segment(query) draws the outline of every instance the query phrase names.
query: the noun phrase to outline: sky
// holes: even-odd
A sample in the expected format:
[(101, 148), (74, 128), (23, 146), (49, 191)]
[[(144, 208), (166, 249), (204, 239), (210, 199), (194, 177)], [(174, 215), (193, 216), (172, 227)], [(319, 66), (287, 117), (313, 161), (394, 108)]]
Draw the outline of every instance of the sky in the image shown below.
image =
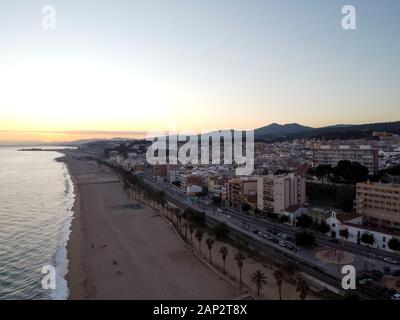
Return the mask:
[[(158, 0), (69, 1), (55, 0), (0, 0), (0, 141), (60, 141), (99, 137), (143, 135), (147, 130), (176, 128), (180, 130), (245, 129), (258, 128), (273, 122), (282, 124), (295, 122), (314, 127), (341, 123), (351, 124), (400, 120), (400, 60), (400, 0), (331, 0), (327, 1), (313, 0)], [(356, 10), (356, 30), (344, 30), (341, 25), (343, 5), (353, 5)], [(42, 28), (42, 7), (49, 4), (56, 9), (56, 29), (47, 31)]]

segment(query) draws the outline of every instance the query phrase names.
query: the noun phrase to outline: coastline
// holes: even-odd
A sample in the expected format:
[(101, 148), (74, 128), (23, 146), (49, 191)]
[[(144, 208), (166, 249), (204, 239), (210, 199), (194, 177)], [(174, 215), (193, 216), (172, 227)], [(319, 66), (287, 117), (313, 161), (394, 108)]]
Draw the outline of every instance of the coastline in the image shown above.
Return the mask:
[(72, 182), (75, 196), (72, 208), (72, 213), (69, 237), (67, 241), (67, 272), (64, 279), (67, 281), (68, 291), (68, 295), (67, 299), (71, 299), (71, 290), (73, 293), (73, 299), (87, 299), (88, 297), (86, 282), (87, 276), (83, 263), (83, 259), (81, 255), (82, 251), (81, 245), (83, 241), (83, 235), (80, 218), (80, 209), (81, 196), (75, 176), (72, 171), (67, 158), (67, 154), (65, 150), (62, 151), (63, 156), (57, 159), (57, 161), (64, 163), (67, 169)]
[(122, 184), (109, 169), (100, 166), (92, 161), (76, 159), (77, 151), (63, 151), (64, 156), (57, 160), (66, 164), (74, 187), (75, 197), (70, 236), (67, 245), (68, 271), (66, 277), (69, 290), (69, 300), (90, 299), (216, 299), (233, 299), (241, 294), (238, 290), (199, 261), (193, 255), (179, 240), (169, 225), (157, 214), (148, 208), (132, 209), (132, 205), (137, 203), (126, 195), (122, 188)]

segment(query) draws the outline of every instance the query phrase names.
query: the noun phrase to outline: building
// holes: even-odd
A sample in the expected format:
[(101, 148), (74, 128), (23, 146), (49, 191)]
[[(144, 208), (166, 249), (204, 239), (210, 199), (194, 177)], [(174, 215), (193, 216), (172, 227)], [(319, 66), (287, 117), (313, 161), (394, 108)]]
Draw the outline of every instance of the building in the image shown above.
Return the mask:
[[(389, 242), (392, 238), (396, 239), (400, 239), (400, 233), (390, 232), (386, 232), (364, 225), (362, 217), (353, 214), (339, 215), (332, 211), (331, 217), (326, 221), (330, 228), (330, 236), (333, 238), (358, 244), (372, 247), (381, 250), (393, 252), (389, 247)], [(373, 244), (367, 244), (362, 242), (362, 238), (365, 233), (373, 237)]]
[(250, 178), (235, 178), (228, 181), (227, 197), (227, 201), (228, 205), (234, 208), (241, 208), (242, 204), (246, 203), (250, 205), (251, 208), (255, 208), (257, 204), (257, 180)]
[(355, 211), (364, 218), (364, 220), (372, 226), (389, 230), (394, 229), (400, 230), (400, 184), (373, 183), (368, 181), (364, 183), (358, 183), (356, 189)]
[(379, 158), (378, 149), (369, 145), (354, 147), (356, 146), (344, 145), (335, 146), (333, 145), (315, 145), (313, 151), (313, 166), (324, 165), (329, 165), (333, 167), (336, 166), (339, 161), (346, 160), (353, 162), (357, 162), (369, 169), (369, 174), (374, 174), (378, 173), (379, 167)]
[(265, 212), (283, 214), (284, 210), (292, 206), (304, 206), (306, 203), (306, 182), (304, 177), (293, 173), (291, 173), (284, 175), (269, 175), (257, 177), (257, 205), (258, 209)]

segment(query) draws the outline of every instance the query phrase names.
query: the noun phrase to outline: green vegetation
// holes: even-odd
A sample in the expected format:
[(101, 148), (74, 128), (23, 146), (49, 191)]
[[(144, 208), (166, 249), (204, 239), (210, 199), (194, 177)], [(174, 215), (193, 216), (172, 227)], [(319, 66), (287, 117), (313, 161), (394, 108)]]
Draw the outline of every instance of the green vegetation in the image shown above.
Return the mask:
[(390, 239), (388, 243), (388, 247), (392, 250), (396, 252), (399, 252), (400, 250), (400, 240), (396, 238), (391, 238), (393, 239)]
[(226, 223), (219, 223), (219, 224), (212, 228), (211, 230), (212, 234), (217, 238), (215, 239), (222, 240), (227, 239), (229, 234), (229, 228)]
[(307, 214), (303, 214), (297, 218), (297, 222), (296, 225), (304, 229), (310, 229), (312, 227), (313, 223), (313, 222), (310, 216), (306, 215)]
[(367, 233), (366, 232), (361, 235), (361, 240), (360, 238), (361, 242), (362, 242), (368, 245), (373, 245), (375, 241), (373, 234)]
[(296, 244), (300, 246), (310, 246), (315, 244), (315, 238), (314, 234), (308, 231), (302, 231), (304, 232), (300, 232), (296, 233), (295, 237), (296, 241)]
[(267, 283), (266, 282), (267, 276), (262, 272), (258, 270), (250, 276), (251, 285), (255, 285), (257, 289), (257, 294), (259, 297), (262, 290), (263, 285)]

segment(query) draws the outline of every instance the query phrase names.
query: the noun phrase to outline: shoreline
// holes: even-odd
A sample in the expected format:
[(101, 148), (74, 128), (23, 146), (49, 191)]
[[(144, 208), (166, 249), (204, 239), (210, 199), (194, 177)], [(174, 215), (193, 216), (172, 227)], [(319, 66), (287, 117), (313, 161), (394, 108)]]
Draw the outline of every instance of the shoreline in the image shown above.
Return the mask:
[(67, 300), (71, 299), (72, 286), (77, 297), (86, 298), (88, 297), (86, 286), (79, 285), (75, 286), (73, 282), (84, 283), (87, 277), (85, 269), (83, 265), (82, 257), (78, 256), (81, 251), (80, 244), (83, 239), (83, 235), (80, 220), (80, 207), (81, 197), (76, 179), (70, 167), (65, 150), (62, 151), (63, 156), (55, 160), (64, 163), (67, 169), (68, 173), (73, 185), (74, 201), (71, 209), (72, 213), (71, 221), (69, 231), (70, 231), (66, 246), (67, 254), (67, 271), (65, 275), (65, 279), (67, 283), (68, 295)]
[(173, 300), (188, 299), (233, 299), (240, 295), (237, 289), (216, 274), (192, 255), (191, 251), (184, 247), (171, 228), (158, 214), (147, 208), (133, 209), (129, 206), (136, 202), (129, 198), (122, 189), (122, 185), (119, 179), (107, 169), (101, 167), (93, 161), (75, 159), (73, 155), (80, 155), (77, 151), (62, 150), (63, 156), (56, 160), (65, 163), (74, 187), (75, 198), (72, 210), (72, 218), (67, 248), (68, 269), (65, 277), (68, 287), (70, 300), (91, 299), (169, 299)]

